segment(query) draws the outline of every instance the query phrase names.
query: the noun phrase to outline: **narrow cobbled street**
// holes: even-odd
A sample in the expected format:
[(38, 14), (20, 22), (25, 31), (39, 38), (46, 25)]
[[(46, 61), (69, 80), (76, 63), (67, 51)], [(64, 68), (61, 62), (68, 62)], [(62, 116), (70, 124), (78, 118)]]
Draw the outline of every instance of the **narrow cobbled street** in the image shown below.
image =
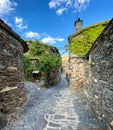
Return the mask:
[(83, 92), (81, 89), (74, 92), (70, 91), (69, 85), (66, 79), (65, 74), (63, 74), (62, 77), (61, 81), (57, 86), (49, 88), (41, 88), (35, 84), (28, 82), (25, 83), (25, 89), (28, 96), (28, 101), (25, 106), (21, 112), (17, 121), (9, 123), (5, 130), (101, 130), (101, 126), (100, 125), (95, 119), (92, 114), (87, 101)]

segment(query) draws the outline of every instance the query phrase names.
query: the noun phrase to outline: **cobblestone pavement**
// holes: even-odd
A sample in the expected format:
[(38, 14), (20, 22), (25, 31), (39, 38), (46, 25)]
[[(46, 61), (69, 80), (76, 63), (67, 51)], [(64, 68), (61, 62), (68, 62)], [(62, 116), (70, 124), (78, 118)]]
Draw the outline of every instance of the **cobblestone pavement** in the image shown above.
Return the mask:
[(75, 92), (71, 92), (70, 88), (68, 87), (68, 83), (66, 79), (64, 74), (61, 81), (57, 86), (46, 89), (46, 88), (41, 89), (35, 84), (27, 82), (25, 83), (25, 87), (28, 97), (28, 101), (25, 106), (23, 110), (21, 112), (18, 120), (14, 122), (9, 123), (7, 127), (3, 130), (102, 130), (101, 128), (101, 124), (98, 123), (93, 116), (89, 107), (86, 99), (82, 90), (76, 90)]

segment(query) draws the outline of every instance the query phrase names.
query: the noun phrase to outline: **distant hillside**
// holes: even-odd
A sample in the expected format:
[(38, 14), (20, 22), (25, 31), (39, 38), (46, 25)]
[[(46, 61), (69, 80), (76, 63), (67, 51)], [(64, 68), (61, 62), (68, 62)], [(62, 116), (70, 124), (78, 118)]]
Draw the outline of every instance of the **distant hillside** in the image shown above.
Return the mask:
[(85, 28), (74, 34), (70, 36), (69, 36), (68, 40), (69, 39), (70, 48), (70, 52), (77, 55), (81, 57), (85, 57), (88, 52), (90, 49), (92, 45), (96, 39), (101, 33), (109, 21), (103, 21), (105, 22), (98, 23)]

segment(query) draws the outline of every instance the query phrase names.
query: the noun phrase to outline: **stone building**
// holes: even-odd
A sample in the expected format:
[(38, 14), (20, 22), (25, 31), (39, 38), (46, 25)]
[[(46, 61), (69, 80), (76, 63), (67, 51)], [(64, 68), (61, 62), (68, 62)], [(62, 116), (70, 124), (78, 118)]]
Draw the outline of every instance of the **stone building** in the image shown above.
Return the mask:
[[(19, 109), (24, 103), (26, 99), (25, 97), (24, 90), (24, 77), (23, 58), (23, 52), (26, 52), (28, 49), (26, 42), (19, 37), (10, 27), (1, 20), (0, 21), (0, 124), (1, 122), (2, 121), (6, 119), (4, 118), (8, 116), (7, 115)], [(1, 126), (2, 128), (2, 125)]]
[[(69, 75), (68, 73), (69, 77), (70, 87), (73, 89), (79, 88), (83, 87), (84, 81), (86, 80), (85, 75), (85, 66), (84, 68), (85, 64), (85, 60), (80, 57), (80, 56), (72, 54), (73, 53), (69, 52)], [(71, 43), (71, 42), (75, 41), (81, 37), (83, 35), (78, 32), (82, 30), (82, 26), (83, 20), (79, 20), (81, 19), (79, 17), (78, 20), (74, 22), (75, 29), (75, 33), (68, 37), (69, 44), (69, 48)]]
[[(113, 18), (106, 26), (102, 32), (99, 36), (95, 41), (92, 46), (87, 55), (84, 59), (75, 55), (71, 54), (70, 55), (70, 87), (75, 88), (83, 87), (81, 88), (83, 88), (91, 107), (92, 111), (100, 122), (102, 123), (103, 127), (103, 129), (108, 130), (112, 130), (113, 128)], [(77, 33), (76, 33), (70, 37), (69, 41), (78, 39), (81, 37), (78, 31)]]
[(105, 28), (101, 34), (96, 40), (90, 50), (87, 56), (87, 59), (88, 57), (90, 63), (89, 68), (89, 85), (85, 88), (85, 92), (90, 102), (91, 107), (93, 111), (97, 117), (103, 124), (104, 128), (107, 130), (112, 130), (113, 128), (113, 19), (112, 19)]

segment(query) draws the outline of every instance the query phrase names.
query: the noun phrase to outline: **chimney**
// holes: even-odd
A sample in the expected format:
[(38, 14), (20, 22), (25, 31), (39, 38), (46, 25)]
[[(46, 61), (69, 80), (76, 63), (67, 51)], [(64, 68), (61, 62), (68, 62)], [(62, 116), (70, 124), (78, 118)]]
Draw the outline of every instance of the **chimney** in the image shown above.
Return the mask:
[(79, 20), (81, 19), (79, 17), (78, 20), (74, 22), (75, 29), (75, 33), (76, 32), (82, 29), (83, 20)]

